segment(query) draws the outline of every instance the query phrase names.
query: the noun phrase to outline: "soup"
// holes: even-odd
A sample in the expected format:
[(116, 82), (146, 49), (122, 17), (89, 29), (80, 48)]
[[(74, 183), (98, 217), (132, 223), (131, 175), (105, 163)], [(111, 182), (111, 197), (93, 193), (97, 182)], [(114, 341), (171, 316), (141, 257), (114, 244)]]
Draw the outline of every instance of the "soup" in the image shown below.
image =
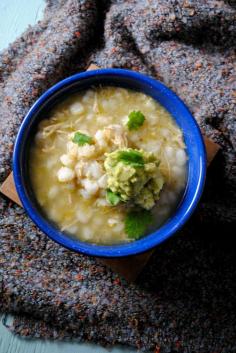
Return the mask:
[(38, 202), (48, 219), (55, 223), (60, 230), (83, 241), (108, 245), (133, 241), (160, 227), (171, 215), (176, 208), (182, 196), (186, 181), (186, 166), (187, 158), (182, 133), (169, 113), (151, 97), (137, 91), (114, 87), (98, 87), (74, 94), (56, 106), (40, 123), (30, 151), (30, 175), (32, 186)]

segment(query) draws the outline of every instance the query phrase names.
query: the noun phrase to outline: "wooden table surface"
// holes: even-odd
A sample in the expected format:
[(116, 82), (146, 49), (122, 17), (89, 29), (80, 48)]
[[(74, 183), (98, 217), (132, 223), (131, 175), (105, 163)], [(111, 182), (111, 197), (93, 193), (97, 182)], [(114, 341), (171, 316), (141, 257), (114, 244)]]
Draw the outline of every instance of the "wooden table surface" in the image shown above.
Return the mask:
[[(7, 328), (6, 329), (2, 323), (1, 316), (0, 314), (0, 353), (109, 353), (121, 353), (136, 352), (130, 348), (116, 347), (108, 350), (97, 345), (87, 344), (83, 344), (64, 342), (34, 339), (25, 339), (12, 335)], [(45, 5), (44, 0), (0, 0), (0, 51), (8, 46), (8, 44), (13, 41), (26, 29), (29, 24), (34, 25), (42, 16)]]

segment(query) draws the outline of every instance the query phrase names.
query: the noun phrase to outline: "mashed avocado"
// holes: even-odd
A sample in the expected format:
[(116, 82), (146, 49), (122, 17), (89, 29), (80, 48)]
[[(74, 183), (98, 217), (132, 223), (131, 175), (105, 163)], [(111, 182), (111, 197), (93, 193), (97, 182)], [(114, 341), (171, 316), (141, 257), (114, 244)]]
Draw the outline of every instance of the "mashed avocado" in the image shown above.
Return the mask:
[(159, 170), (159, 160), (157, 160), (153, 153), (151, 153), (141, 150), (127, 148), (125, 149), (119, 149), (111, 153), (107, 153), (104, 165), (108, 178), (107, 183), (110, 190), (117, 195), (119, 195), (121, 200), (125, 202), (131, 201), (145, 209), (151, 209), (159, 197), (160, 190), (163, 188), (164, 180)]

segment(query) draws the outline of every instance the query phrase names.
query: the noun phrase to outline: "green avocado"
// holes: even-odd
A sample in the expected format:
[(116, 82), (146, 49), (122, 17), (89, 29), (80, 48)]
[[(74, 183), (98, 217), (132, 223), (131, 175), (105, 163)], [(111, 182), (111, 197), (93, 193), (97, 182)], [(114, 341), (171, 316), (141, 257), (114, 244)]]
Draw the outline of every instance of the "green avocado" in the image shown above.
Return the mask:
[(108, 188), (114, 193), (118, 194), (123, 202), (131, 201), (132, 202), (147, 210), (151, 209), (159, 198), (159, 195), (164, 183), (164, 179), (159, 170), (160, 161), (155, 157), (153, 153), (147, 152), (143, 150), (139, 150), (130, 148), (118, 149), (116, 151), (106, 154), (104, 165), (108, 178)]

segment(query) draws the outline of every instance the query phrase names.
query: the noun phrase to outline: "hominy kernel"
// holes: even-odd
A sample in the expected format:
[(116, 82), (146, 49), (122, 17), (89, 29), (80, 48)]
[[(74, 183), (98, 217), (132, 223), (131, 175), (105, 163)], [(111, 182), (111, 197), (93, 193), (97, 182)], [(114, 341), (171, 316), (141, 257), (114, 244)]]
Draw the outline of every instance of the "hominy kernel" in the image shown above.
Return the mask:
[(72, 166), (74, 162), (74, 158), (70, 155), (66, 154), (63, 154), (60, 158), (61, 163), (65, 166), (69, 166), (68, 167)]
[(186, 160), (186, 154), (184, 150), (180, 149), (179, 148), (176, 152), (176, 162), (179, 166), (183, 166), (185, 164)]
[(54, 185), (49, 189), (48, 196), (51, 200), (52, 199), (55, 198), (58, 194), (60, 190), (58, 186)]
[(62, 167), (62, 169), (61, 167), (57, 173), (58, 180), (61, 182), (67, 182), (73, 180), (73, 179), (75, 176), (75, 172), (71, 169), (67, 167)]
[(82, 231), (83, 236), (85, 240), (90, 240), (92, 238), (93, 234), (92, 230), (88, 227), (84, 227)]
[(84, 210), (80, 209), (76, 212), (76, 216), (78, 220), (78, 221), (84, 224), (89, 223), (87, 222), (91, 219), (92, 215), (92, 212), (89, 210)]
[(172, 166), (172, 170), (175, 176), (178, 177), (182, 176), (183, 175), (183, 171), (182, 168), (177, 165), (173, 165), (175, 166)]
[(95, 195), (96, 194), (98, 190), (98, 186), (97, 182), (93, 181), (89, 179), (83, 179), (82, 178), (81, 183), (83, 186), (86, 192), (91, 195)]
[(167, 158), (172, 159), (174, 155), (174, 151), (173, 147), (167, 146), (165, 148), (165, 153), (167, 157)]
[(84, 112), (84, 108), (82, 104), (78, 102), (75, 103), (70, 106), (70, 111), (73, 115), (80, 114)]

